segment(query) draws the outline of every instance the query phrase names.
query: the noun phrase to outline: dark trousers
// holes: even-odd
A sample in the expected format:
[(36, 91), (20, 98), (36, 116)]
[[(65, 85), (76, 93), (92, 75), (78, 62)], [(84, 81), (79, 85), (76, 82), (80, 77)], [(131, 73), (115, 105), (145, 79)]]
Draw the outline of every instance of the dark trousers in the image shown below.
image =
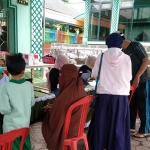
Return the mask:
[(139, 133), (145, 134), (149, 133), (149, 85), (148, 80), (147, 82), (141, 83), (140, 83), (133, 96), (130, 104), (130, 129), (135, 129), (136, 120), (137, 112), (138, 111), (141, 123), (139, 130)]

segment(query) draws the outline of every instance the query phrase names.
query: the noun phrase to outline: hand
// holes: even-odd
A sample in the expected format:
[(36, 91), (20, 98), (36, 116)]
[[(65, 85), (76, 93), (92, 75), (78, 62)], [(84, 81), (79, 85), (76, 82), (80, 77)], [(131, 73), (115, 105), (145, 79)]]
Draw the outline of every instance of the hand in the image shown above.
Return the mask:
[(53, 105), (54, 104), (50, 104), (48, 103), (44, 108), (43, 106), (44, 112), (49, 112), (51, 109)]
[(132, 86), (135, 86), (137, 88), (139, 84), (140, 78), (141, 77), (135, 77), (135, 79), (133, 81)]

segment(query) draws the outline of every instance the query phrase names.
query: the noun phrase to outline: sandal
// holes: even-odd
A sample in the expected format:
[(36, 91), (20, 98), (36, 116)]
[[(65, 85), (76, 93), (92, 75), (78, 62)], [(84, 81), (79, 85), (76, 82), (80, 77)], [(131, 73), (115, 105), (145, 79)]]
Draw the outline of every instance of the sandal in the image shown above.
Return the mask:
[(134, 135), (134, 137), (139, 138), (146, 138), (148, 134), (144, 134), (138, 133)]
[(135, 133), (136, 132), (135, 129), (130, 129), (130, 133)]

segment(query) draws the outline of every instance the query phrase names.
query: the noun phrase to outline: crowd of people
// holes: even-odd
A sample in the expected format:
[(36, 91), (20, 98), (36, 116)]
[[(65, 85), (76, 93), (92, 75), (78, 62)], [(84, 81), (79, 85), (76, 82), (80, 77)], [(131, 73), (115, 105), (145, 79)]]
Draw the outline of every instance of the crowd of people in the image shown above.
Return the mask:
[[(64, 132), (64, 124), (66, 112), (71, 105), (87, 95), (84, 88), (88, 83), (88, 79), (95, 79), (98, 84), (95, 98), (96, 101), (90, 125), (88, 131), (87, 137), (90, 150), (131, 150), (130, 133), (132, 132), (136, 138), (142, 138), (148, 135), (149, 131), (149, 82), (150, 76), (148, 70), (148, 65), (149, 61), (148, 56), (143, 46), (139, 42), (133, 41), (127, 41), (122, 33), (116, 32), (109, 35), (106, 40), (106, 44), (108, 48), (103, 54), (99, 54), (99, 57), (90, 56), (86, 59), (85, 64), (78, 69), (75, 65), (69, 63), (69, 58), (62, 54), (58, 55), (55, 62), (54, 67), (50, 69), (47, 75), (47, 87), (49, 94), (54, 93), (56, 98), (53, 104), (48, 104), (43, 108), (44, 114), (43, 119), (31, 125), (30, 124), (31, 107), (35, 104), (34, 89), (31, 83), (22, 78), (25, 71), (25, 61), (21, 53), (11, 55), (6, 57), (0, 56), (0, 113), (4, 115), (3, 124), (3, 133), (19, 128), (26, 127), (30, 127), (30, 131), (25, 141), (23, 150), (63, 150)], [(81, 107), (77, 107), (72, 114), (68, 136), (68, 138), (74, 138), (77, 134), (79, 124), (79, 120), (81, 116)], [(141, 122), (139, 130), (136, 134), (135, 127), (137, 112), (138, 112)], [(128, 101), (130, 94), (130, 86), (134, 86), (136, 89), (129, 106)], [(20, 139), (18, 137), (13, 144), (13, 150), (19, 150)], [(4, 66), (6, 65), (8, 71), (11, 76), (10, 80), (4, 72)], [(100, 66), (101, 66), (101, 70), (99, 78), (97, 78)]]

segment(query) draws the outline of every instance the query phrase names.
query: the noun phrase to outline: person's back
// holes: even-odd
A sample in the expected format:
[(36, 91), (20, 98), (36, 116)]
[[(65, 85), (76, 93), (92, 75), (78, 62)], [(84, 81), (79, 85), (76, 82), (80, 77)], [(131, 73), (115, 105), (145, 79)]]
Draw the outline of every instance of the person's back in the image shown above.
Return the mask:
[[(8, 71), (11, 75), (11, 80), (0, 87), (0, 113), (4, 115), (3, 124), (3, 133), (16, 129), (24, 127), (29, 127), (31, 111), (31, 107), (34, 105), (35, 101), (34, 97), (34, 93), (32, 84), (24, 79), (22, 79), (23, 74), (24, 76), (25, 66), (25, 61), (22, 56), (23, 55), (19, 53), (12, 56), (7, 56), (6, 62), (6, 66)], [(24, 150), (30, 150), (31, 148), (29, 134), (28, 134), (27, 138), (26, 138), (24, 146)], [(15, 150), (19, 149), (20, 140), (18, 137), (13, 143), (13, 150)]]
[[(132, 79), (131, 70), (131, 61), (129, 56), (120, 51), (120, 52), (119, 56), (116, 56), (112, 55), (112, 51), (114, 52), (118, 50), (118, 48), (110, 48), (110, 49), (104, 52), (104, 56), (103, 57), (101, 70), (100, 77), (100, 82), (98, 86), (97, 93), (101, 94), (105, 94), (124, 95), (129, 95), (130, 83), (131, 77)], [(98, 74), (98, 70), (101, 56), (100, 54), (97, 59), (96, 63), (94, 67), (92, 75), (96, 78)]]
[[(97, 89), (97, 95), (95, 100), (96, 102), (94, 107), (94, 111), (88, 133), (87, 137), (88, 137), (89, 148), (93, 150), (105, 150), (103, 149), (112, 150), (131, 150), (130, 139), (130, 131), (129, 114), (128, 97), (130, 89), (130, 80), (132, 79), (131, 68), (131, 61), (129, 57), (121, 51), (121, 45), (123, 41), (121, 37), (118, 33), (110, 34), (106, 40), (106, 45), (108, 46), (108, 50), (103, 54), (102, 63), (99, 81)], [(94, 66), (92, 75), (96, 80), (97, 78), (100, 65), (101, 55), (99, 55)]]
[[(50, 110), (47, 110), (47, 112), (44, 119), (43, 118), (42, 130), (43, 136), (47, 144), (47, 148), (50, 150), (62, 150), (63, 148), (64, 136), (64, 127), (65, 117), (68, 110), (71, 105), (76, 102), (82, 98), (86, 96), (86, 92), (85, 92), (82, 80), (78, 77), (78, 72), (77, 67), (72, 64), (67, 64), (62, 67), (60, 71), (59, 82), (59, 94)], [(78, 126), (79, 126), (79, 122), (81, 115), (81, 107), (78, 107), (73, 110), (70, 123), (70, 127), (68, 133), (68, 137), (71, 138), (77, 136)]]
[[(3, 99), (2, 101), (0, 100), (1, 104), (0, 108), (1, 113), (4, 114), (3, 132), (7, 132), (12, 130), (15, 129), (25, 127), (29, 127), (31, 111), (31, 108), (34, 104), (34, 97), (33, 88), (30, 82), (29, 82), (24, 79), (22, 79), (18, 81), (14, 80), (11, 80), (2, 86), (0, 92), (1, 97), (0, 99)], [(2, 106), (4, 107), (1, 108), (1, 105)], [(8, 101), (9, 103), (9, 104), (7, 103)], [(7, 101), (6, 99), (7, 97)]]

